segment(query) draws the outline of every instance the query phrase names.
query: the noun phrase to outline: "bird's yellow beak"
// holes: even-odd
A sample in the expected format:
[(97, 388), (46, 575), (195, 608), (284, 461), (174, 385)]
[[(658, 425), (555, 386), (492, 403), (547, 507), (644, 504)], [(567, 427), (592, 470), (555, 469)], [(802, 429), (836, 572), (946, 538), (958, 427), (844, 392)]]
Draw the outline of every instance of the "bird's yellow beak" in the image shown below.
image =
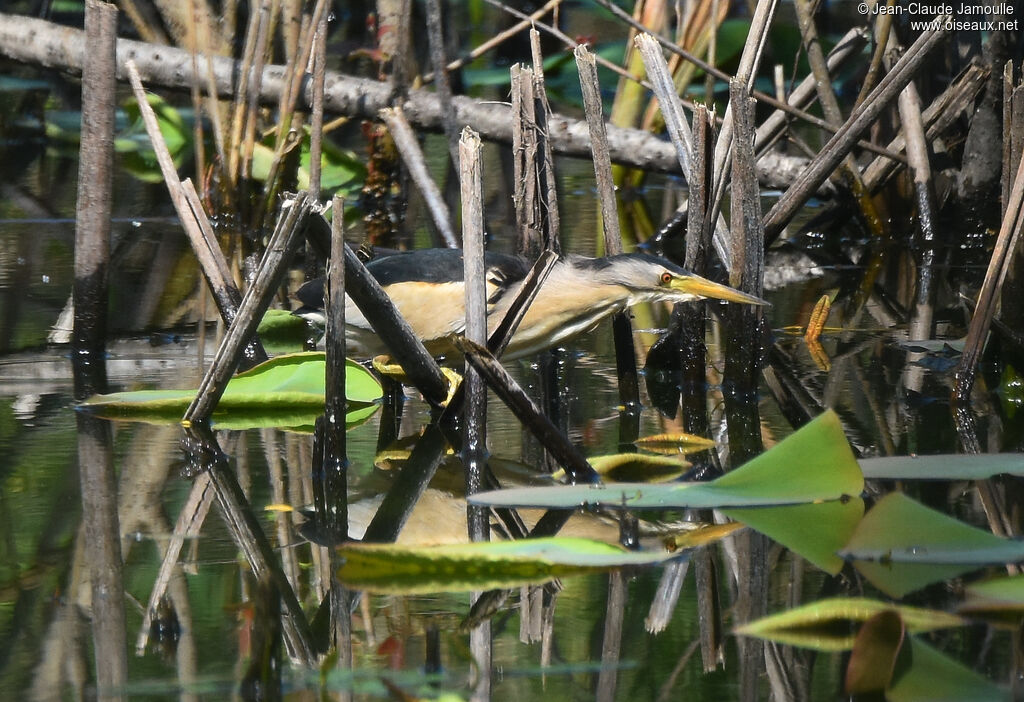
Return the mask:
[(767, 301), (752, 295), (747, 294), (728, 286), (720, 284), (693, 274), (682, 276), (675, 276), (669, 284), (670, 288), (688, 294), (704, 298), (720, 299), (725, 301), (763, 306), (770, 305)]

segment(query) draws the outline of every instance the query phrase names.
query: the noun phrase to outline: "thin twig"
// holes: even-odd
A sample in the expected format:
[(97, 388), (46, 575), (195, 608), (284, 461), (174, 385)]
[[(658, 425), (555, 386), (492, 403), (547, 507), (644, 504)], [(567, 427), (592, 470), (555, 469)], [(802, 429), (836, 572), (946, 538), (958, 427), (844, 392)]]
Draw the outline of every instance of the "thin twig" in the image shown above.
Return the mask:
[(458, 248), (459, 244), (452, 225), (452, 218), (441, 192), (431, 176), (426, 164), (425, 158), (413, 129), (409, 124), (401, 107), (386, 108), (380, 111), (380, 116), (387, 126), (393, 140), (413, 180), (423, 197), (430, 215), (446, 246), (450, 248)]
[(1017, 246), (1024, 220), (1024, 156), (1022, 156), (1017, 169), (1007, 207), (974, 312), (956, 374), (956, 380), (953, 397), (955, 402), (965, 409), (968, 405), (976, 371), (976, 365), (984, 346), (1001, 287)]
[(859, 136), (875, 122), (885, 108), (910, 81), (923, 64), (924, 58), (946, 37), (945, 24), (949, 16), (940, 16), (935, 20), (937, 29), (926, 30), (901, 58), (872, 93), (871, 97), (855, 110), (793, 185), (766, 215), (764, 222), (766, 236), (769, 242), (773, 241), (796, 212), (855, 145)]

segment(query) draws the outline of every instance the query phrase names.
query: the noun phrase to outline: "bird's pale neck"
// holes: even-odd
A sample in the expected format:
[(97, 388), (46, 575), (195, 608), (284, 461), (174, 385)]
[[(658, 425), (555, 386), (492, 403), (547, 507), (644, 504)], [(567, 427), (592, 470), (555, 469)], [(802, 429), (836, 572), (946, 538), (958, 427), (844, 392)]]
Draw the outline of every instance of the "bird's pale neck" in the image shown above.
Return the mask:
[[(562, 260), (557, 263), (541, 287), (526, 314), (505, 355), (509, 358), (521, 357), (558, 345), (591, 328), (605, 318), (647, 298), (641, 295), (639, 299), (625, 286), (603, 280), (598, 276), (580, 276), (573, 270), (571, 261)], [(489, 325), (492, 331), (504, 316), (519, 289), (503, 296), (489, 316)]]

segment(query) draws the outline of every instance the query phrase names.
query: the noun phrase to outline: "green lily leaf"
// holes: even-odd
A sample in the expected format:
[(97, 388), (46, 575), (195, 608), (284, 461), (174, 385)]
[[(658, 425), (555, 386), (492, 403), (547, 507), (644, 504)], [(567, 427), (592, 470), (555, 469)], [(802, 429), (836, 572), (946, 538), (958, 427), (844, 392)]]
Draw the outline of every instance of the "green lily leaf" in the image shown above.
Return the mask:
[(863, 489), (863, 477), (843, 432), (837, 415), (829, 410), (769, 450), (735, 470), (711, 482), (656, 485), (629, 483), (591, 486), (587, 485), (519, 488), (478, 493), (469, 499), (475, 504), (498, 506), (526, 506), (550, 508), (575, 508), (586, 505), (639, 509), (707, 508), (794, 504), (837, 499), (859, 495)]
[[(191, 138), (189, 127), (179, 110), (168, 103), (161, 97), (152, 93), (147, 93), (146, 98), (156, 117), (161, 134), (171, 154), (175, 155), (190, 142)], [(132, 128), (144, 133), (144, 129), (140, 110), (136, 100), (132, 98), (125, 102), (124, 110), (132, 124)]]
[(888, 596), (895, 598), (901, 598), (930, 584), (948, 580), (978, 569), (978, 565), (963, 565), (908, 563), (889, 561), (882, 562), (859, 560), (853, 560), (854, 567), (863, 577)]
[(714, 447), (715, 443), (713, 440), (687, 433), (672, 433), (653, 435), (639, 438), (634, 442), (638, 448), (655, 453), (673, 455), (692, 453)]
[(822, 651), (844, 651), (852, 648), (856, 638), (853, 624), (866, 622), (881, 612), (894, 611), (899, 614), (908, 631), (916, 633), (938, 629), (962, 626), (967, 622), (959, 616), (939, 611), (887, 603), (867, 598), (834, 598), (819, 601), (777, 614), (768, 616), (736, 628), (735, 633)]
[(339, 579), (348, 587), (382, 593), (411, 594), (484, 590), (547, 582), (557, 577), (610, 570), (625, 566), (658, 564), (680, 556), (667, 552), (644, 552), (628, 551), (618, 546), (583, 538), (555, 537), (509, 541), (447, 545), (417, 548), (390, 544), (348, 544), (338, 549), (344, 562), (339, 571)]
[[(308, 430), (323, 411), (325, 368), (325, 353), (310, 352), (279, 356), (233, 378), (229, 383), (213, 415), (213, 420), (219, 428), (235, 429), (272, 426)], [(159, 423), (178, 422), (195, 395), (195, 390), (144, 390), (93, 396), (81, 404), (80, 408), (104, 418)], [(382, 392), (378, 380), (358, 363), (346, 361), (347, 426), (352, 426), (368, 419), (377, 409)]]
[(1011, 699), (1010, 692), (918, 639), (912, 637), (907, 639), (905, 645), (909, 650), (906, 659), (910, 664), (902, 671), (900, 664), (905, 658), (901, 655), (893, 681), (885, 693), (885, 699), (891, 702), (986, 702)]
[(862, 459), (858, 462), (866, 479), (914, 480), (979, 480), (1002, 474), (1015, 475), (1019, 476), (1024, 475), (1024, 455), (1017, 453), (1005, 453), (1001, 454), (959, 454), (889, 457)]
[(257, 333), (265, 349), (270, 353), (282, 354), (302, 352), (311, 333), (310, 325), (303, 319), (285, 310), (270, 309), (266, 312), (257, 329)]
[(973, 527), (921, 504), (901, 493), (896, 492), (883, 497), (864, 517), (840, 555), (853, 559), (905, 563), (967, 565), (1003, 564), (1024, 560), (1024, 543), (1000, 538), (987, 531)]
[(842, 569), (844, 561), (836, 554), (848, 541), (864, 513), (864, 502), (859, 496), (845, 500), (834, 500), (826, 502), (772, 507), (732, 508), (722, 511), (726, 516), (739, 521), (764, 534), (798, 554), (826, 572), (835, 575)]
[(995, 578), (971, 584), (965, 588), (965, 600), (958, 609), (961, 613), (1012, 624), (1018, 623), (1024, 615), (1024, 575), (1015, 575)]
[(855, 568), (867, 579), (888, 595), (898, 598), (934, 582), (942, 581), (976, 570), (983, 565), (1009, 563), (1024, 559), (1024, 543), (1003, 539), (924, 506), (901, 493), (891, 493), (877, 503), (860, 522), (849, 542), (839, 555), (853, 560)]
[[(588, 457), (588, 461), (597, 473), (610, 482), (641, 482), (658, 483), (678, 478), (691, 464), (680, 458), (665, 456), (643, 454), (633, 452)], [(559, 469), (551, 474), (552, 479), (559, 480), (565, 477), (564, 469)]]

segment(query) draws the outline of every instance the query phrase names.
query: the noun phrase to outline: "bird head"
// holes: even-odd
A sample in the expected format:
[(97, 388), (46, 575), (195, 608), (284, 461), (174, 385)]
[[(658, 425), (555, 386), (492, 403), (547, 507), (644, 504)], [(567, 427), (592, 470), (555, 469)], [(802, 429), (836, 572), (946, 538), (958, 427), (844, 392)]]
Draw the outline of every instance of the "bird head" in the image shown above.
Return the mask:
[(663, 301), (684, 302), (707, 298), (720, 299), (725, 301), (757, 305), (769, 305), (765, 300), (694, 274), (664, 259), (651, 255), (633, 253), (597, 259), (576, 258), (573, 263), (580, 273), (590, 275), (594, 281), (602, 284), (622, 286), (630, 291), (630, 303)]

